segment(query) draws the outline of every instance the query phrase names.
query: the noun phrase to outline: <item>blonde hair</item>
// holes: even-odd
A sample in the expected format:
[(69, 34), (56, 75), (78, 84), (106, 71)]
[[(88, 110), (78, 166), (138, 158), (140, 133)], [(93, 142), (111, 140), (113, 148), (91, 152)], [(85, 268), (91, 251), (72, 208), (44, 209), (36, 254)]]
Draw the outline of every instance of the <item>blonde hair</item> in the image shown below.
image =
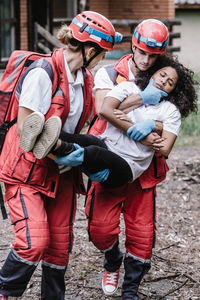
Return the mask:
[(63, 44), (68, 46), (72, 51), (79, 51), (81, 43), (73, 37), (72, 31), (70, 27), (65, 24), (63, 25), (62, 25), (57, 34), (57, 37), (59, 41)]
[(62, 25), (57, 34), (57, 37), (60, 42), (66, 45), (68, 45), (69, 41), (73, 38), (72, 31), (70, 27), (66, 25)]

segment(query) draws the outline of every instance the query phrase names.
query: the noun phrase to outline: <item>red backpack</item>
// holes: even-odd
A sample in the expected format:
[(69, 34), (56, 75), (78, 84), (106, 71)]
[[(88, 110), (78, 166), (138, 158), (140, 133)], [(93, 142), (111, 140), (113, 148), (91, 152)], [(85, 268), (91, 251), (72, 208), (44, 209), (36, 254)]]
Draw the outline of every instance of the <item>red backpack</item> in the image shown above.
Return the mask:
[[(7, 132), (17, 121), (17, 117), (12, 120), (9, 119), (9, 108), (11, 107), (15, 97), (16, 90), (21, 78), (27, 74), (25, 72), (28, 68), (31, 69), (38, 66), (35, 62), (42, 58), (46, 58), (51, 57), (51, 54), (43, 54), (27, 51), (20, 50), (16, 50), (12, 52), (10, 57), (4, 73), (2, 78), (0, 82), (0, 108), (1, 106), (0, 113), (0, 153), (3, 146), (4, 139)], [(2, 192), (0, 186), (0, 203), (3, 219), (7, 218), (6, 210), (5, 210)], [(53, 82), (53, 70), (51, 73), (47, 72), (52, 82)], [(39, 66), (43, 68), (43, 67), (40, 63)]]

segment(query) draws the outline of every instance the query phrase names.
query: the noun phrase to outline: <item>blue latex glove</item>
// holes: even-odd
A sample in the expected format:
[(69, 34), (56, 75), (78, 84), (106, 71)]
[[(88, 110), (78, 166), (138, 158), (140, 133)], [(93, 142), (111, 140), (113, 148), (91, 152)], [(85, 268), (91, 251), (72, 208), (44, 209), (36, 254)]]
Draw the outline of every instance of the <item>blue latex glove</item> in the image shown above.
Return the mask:
[(129, 128), (126, 133), (128, 137), (134, 140), (139, 141), (143, 139), (154, 130), (155, 130), (156, 126), (155, 121), (151, 120), (152, 119), (148, 119), (141, 122), (136, 123)]
[(84, 159), (84, 148), (83, 148), (76, 144), (73, 145), (78, 149), (65, 156), (61, 157), (57, 157), (55, 161), (57, 164), (62, 165), (68, 166), (72, 166), (72, 167), (81, 165)]
[(109, 169), (105, 169), (103, 170), (93, 174), (91, 174), (87, 172), (84, 173), (93, 181), (98, 182), (103, 182), (107, 180), (110, 172), (109, 173)]
[(162, 97), (167, 97), (168, 95), (167, 93), (153, 86), (154, 80), (155, 79), (151, 79), (148, 85), (147, 86), (143, 91), (139, 92), (140, 97), (141, 96), (143, 104), (150, 104), (154, 105), (158, 104)]

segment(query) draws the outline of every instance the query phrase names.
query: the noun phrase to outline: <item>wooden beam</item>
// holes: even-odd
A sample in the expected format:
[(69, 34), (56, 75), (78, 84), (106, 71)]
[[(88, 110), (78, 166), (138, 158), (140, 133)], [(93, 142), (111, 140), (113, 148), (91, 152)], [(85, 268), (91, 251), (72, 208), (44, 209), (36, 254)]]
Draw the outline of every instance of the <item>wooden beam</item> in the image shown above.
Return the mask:
[(63, 48), (63, 44), (59, 42), (59, 40), (48, 32), (48, 31), (41, 26), (37, 23), (36, 24), (36, 29), (38, 33), (39, 34), (43, 37), (51, 44), (55, 47), (61, 48), (62, 46)]
[[(114, 26), (127, 27), (131, 26), (135, 26), (141, 22), (142, 21), (144, 21), (141, 19), (112, 19), (110, 20)], [(173, 20), (165, 19), (160, 19), (160, 21), (161, 21), (168, 26), (171, 25), (181, 25), (181, 21), (177, 19), (171, 19)], [(72, 18), (54, 18), (53, 21), (53, 23), (58, 25), (63, 23), (65, 24), (69, 24), (72, 20)]]
[(188, 10), (186, 9), (195, 10), (199, 10), (200, 9), (200, 5), (198, 4), (188, 5), (190, 4), (179, 4), (181, 5), (177, 4), (175, 7), (175, 9)]
[(37, 47), (43, 51), (44, 53), (48, 54), (52, 52), (49, 48), (45, 46), (40, 42), (38, 42), (37, 45)]

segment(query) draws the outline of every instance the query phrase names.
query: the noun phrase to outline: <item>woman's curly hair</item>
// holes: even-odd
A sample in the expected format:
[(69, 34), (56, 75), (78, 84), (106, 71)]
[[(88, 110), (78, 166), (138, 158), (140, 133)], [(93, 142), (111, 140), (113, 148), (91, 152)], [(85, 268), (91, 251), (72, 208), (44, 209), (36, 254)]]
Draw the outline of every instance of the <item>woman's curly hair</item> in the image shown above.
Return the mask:
[(155, 72), (164, 67), (169, 66), (175, 69), (178, 75), (178, 80), (175, 89), (171, 92), (167, 98), (167, 100), (174, 104), (178, 108), (180, 112), (182, 117), (186, 117), (191, 112), (197, 112), (197, 102), (198, 98), (196, 89), (199, 87), (197, 81), (194, 80), (194, 72), (181, 64), (175, 56), (164, 54), (166, 55), (160, 55), (157, 59), (156, 64), (149, 70), (144, 72), (140, 71), (136, 78), (136, 84), (143, 90), (148, 84), (151, 77)]

